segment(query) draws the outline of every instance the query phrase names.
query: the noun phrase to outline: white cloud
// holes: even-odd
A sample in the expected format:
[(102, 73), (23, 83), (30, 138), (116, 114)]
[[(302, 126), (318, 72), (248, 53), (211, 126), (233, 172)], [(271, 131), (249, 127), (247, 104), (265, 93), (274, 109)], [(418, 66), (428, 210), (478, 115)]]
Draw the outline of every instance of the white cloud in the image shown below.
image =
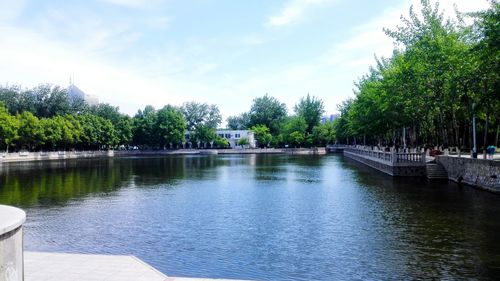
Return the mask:
[(148, 19), (147, 22), (148, 27), (158, 29), (167, 29), (170, 25), (173, 20), (173, 18), (167, 16), (163, 16), (161, 17), (153, 17)]
[[(407, 16), (410, 5), (414, 3), (415, 11), (420, 11), (419, 0), (412, 1), (408, 0), (396, 6), (388, 8), (379, 15), (351, 29), (351, 36), (342, 41), (333, 43), (324, 53), (293, 65), (283, 66), (280, 71), (276, 71), (266, 77), (255, 77), (242, 84), (239, 90), (243, 93), (256, 91), (264, 89), (287, 103), (289, 108), (302, 96), (308, 92), (323, 99), (327, 112), (332, 113), (336, 112), (336, 107), (340, 102), (353, 95), (352, 90), (354, 86), (353, 82), (368, 72), (369, 67), (375, 65), (374, 56), (381, 57), (388, 57), (392, 55), (393, 47), (393, 40), (383, 33), (383, 27), (392, 28), (401, 23), (400, 15)], [(488, 4), (486, 0), (476, 1), (476, 5), (471, 5), (470, 1), (464, 0), (457, 1), (441, 0), (440, 9), (445, 9), (445, 17), (453, 16), (455, 3), (459, 10), (464, 12), (487, 8)]]
[(245, 45), (254, 46), (265, 44), (266, 40), (262, 35), (252, 34), (251, 34), (249, 35), (243, 36), (241, 39), (241, 43)]
[(153, 104), (180, 103), (183, 98), (172, 86), (177, 84), (166, 79), (153, 79), (145, 77), (131, 68), (124, 68), (120, 65), (112, 63), (101, 58), (74, 48), (70, 45), (52, 41), (39, 34), (16, 28), (9, 28), (1, 27), (0, 33), (5, 35), (0, 38), (0, 75), (3, 81), (18, 81), (22, 76), (23, 86), (29, 87), (48, 82), (61, 85), (67, 85), (69, 77), (74, 72), (76, 83), (90, 94), (97, 94), (103, 102), (109, 102), (113, 104), (121, 104), (125, 101), (135, 106), (125, 111), (131, 112), (147, 104)]
[(146, 0), (101, 0), (102, 2), (106, 2), (112, 4), (123, 6), (132, 7), (142, 7), (148, 4), (148, 1)]
[(0, 21), (5, 20), (10, 20), (18, 17), (23, 11), (26, 5), (26, 1), (24, 0), (18, 0), (14, 1), (8, 0), (0, 0)]
[[(299, 98), (309, 93), (324, 100), (327, 111), (333, 113), (337, 104), (352, 94), (353, 81), (367, 72), (369, 66), (374, 64), (373, 55), (389, 56), (393, 50), (392, 41), (382, 31), (382, 27), (392, 27), (401, 23), (399, 16), (408, 12), (410, 1), (406, 1), (398, 6), (388, 9), (377, 17), (351, 29), (351, 36), (340, 42), (334, 42), (312, 57), (284, 65), (268, 64), (257, 64), (239, 68), (229, 68), (229, 64), (239, 64), (235, 49), (242, 51), (275, 39), (269, 33), (251, 33), (247, 36), (237, 37), (237, 44), (247, 44), (250, 48), (235, 48), (224, 55), (224, 60), (220, 61), (209, 51), (217, 48), (218, 42), (215, 38), (203, 39), (190, 38), (173, 45), (148, 47), (147, 51), (136, 54), (129, 52), (126, 57), (122, 51), (142, 38), (142, 34), (131, 27), (131, 22), (115, 22), (89, 15), (75, 15), (77, 24), (72, 25), (73, 14), (53, 12), (42, 16), (36, 27), (29, 28), (17, 28), (0, 25), (0, 72), (1, 82), (20, 82), (27, 87), (48, 82), (61, 85), (67, 85), (69, 77), (74, 72), (77, 85), (90, 94), (97, 94), (102, 101), (120, 106), (122, 111), (132, 114), (149, 103), (157, 107), (167, 104), (178, 104), (191, 100), (218, 104), (224, 116), (238, 114), (248, 109), (254, 97), (263, 95), (267, 92), (287, 104), (290, 110)], [(304, 17), (307, 9), (328, 0), (296, 0), (288, 3), (282, 12), (275, 16), (275, 26), (290, 24)], [(170, 17), (139, 20), (142, 26), (150, 24), (151, 28), (169, 27)], [(442, 0), (441, 7), (453, 12), (452, 1)], [(457, 4), (460, 10), (464, 2), (470, 6), (466, 0), (462, 0)]]
[(282, 11), (278, 14), (270, 17), (267, 23), (272, 26), (282, 26), (290, 24), (301, 19), (308, 8), (315, 5), (322, 4), (328, 2), (332, 2), (328, 0), (293, 0), (286, 4)]

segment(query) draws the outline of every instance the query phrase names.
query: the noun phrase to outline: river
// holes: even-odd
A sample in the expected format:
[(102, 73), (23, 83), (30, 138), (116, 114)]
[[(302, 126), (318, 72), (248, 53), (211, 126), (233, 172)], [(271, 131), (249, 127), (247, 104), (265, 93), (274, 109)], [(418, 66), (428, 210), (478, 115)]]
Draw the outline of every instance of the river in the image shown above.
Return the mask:
[(25, 250), (40, 251), (135, 255), (169, 276), (252, 279), (258, 280), (435, 279), (478, 278), (494, 279), (500, 276), (500, 196), (449, 182), (429, 182), (424, 179), (392, 178), (348, 160), (339, 155), (314, 156), (258, 155), (230, 155), (226, 156), (184, 156), (149, 158), (114, 158), (0, 164), (0, 203), (21, 207), (28, 213), (25, 228)]

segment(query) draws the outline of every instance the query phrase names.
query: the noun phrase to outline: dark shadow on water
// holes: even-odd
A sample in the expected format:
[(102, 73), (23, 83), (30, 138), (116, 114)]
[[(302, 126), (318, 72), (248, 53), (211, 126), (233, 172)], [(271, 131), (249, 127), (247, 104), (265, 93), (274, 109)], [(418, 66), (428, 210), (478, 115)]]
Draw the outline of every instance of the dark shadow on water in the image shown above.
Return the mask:
[[(498, 195), (476, 189), (469, 186), (463, 186), (447, 180), (431, 181), (425, 178), (392, 177), (365, 165), (348, 158), (343, 158), (342, 167), (351, 171), (355, 180), (377, 204), (376, 209), (381, 210), (381, 214), (392, 234), (397, 236), (399, 241), (406, 241), (404, 250), (412, 255), (412, 261), (407, 261), (426, 269), (422, 276), (447, 276), (443, 273), (451, 274), (447, 277), (459, 275), (463, 278), (476, 278), (480, 276), (487, 279), (492, 276), (500, 276), (500, 244), (496, 242), (500, 234), (500, 199)], [(429, 255), (429, 249), (434, 249), (435, 255)], [(453, 272), (458, 268), (463, 268), (458, 272)]]

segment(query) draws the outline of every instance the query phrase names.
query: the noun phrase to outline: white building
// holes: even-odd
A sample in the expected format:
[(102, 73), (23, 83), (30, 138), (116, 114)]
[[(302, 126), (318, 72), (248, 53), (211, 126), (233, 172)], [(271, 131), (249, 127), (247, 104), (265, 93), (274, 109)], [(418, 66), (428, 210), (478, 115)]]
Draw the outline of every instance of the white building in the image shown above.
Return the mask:
[(327, 122), (331, 122), (338, 118), (339, 116), (339, 114), (333, 114), (329, 115), (325, 115), (321, 117), (320, 123), (323, 124)]
[(87, 104), (91, 106), (99, 104), (99, 100), (98, 97), (93, 95), (87, 94), (73, 84), (70, 84), (68, 91), (69, 98), (75, 100), (75, 99), (79, 99), (84, 100)]
[[(248, 130), (229, 130), (224, 129), (220, 130), (216, 130), (216, 134), (220, 137), (227, 139), (231, 148), (234, 148), (239, 147), (237, 143), (240, 139), (245, 138), (249, 139), (248, 140), (248, 147), (251, 148), (255, 148), (256, 146), (256, 142), (253, 131)], [(190, 136), (191, 132), (187, 132), (185, 133), (186, 143), (189, 144), (190, 142)], [(191, 146), (196, 146), (196, 144), (192, 143), (191, 142)]]
[(247, 138), (249, 143), (249, 147), (251, 148), (255, 148), (256, 146), (256, 142), (253, 131), (248, 130), (217, 130), (216, 132), (218, 136), (225, 138), (228, 140), (231, 147), (234, 148), (237, 146), (238, 141), (242, 138)]

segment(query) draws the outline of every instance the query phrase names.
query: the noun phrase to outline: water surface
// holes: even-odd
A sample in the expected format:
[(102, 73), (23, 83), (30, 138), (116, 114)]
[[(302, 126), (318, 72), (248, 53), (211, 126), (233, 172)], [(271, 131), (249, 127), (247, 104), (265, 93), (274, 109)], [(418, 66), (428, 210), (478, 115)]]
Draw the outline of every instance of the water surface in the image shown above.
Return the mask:
[(268, 280), (411, 279), (446, 279), (467, 278), (494, 279), (500, 275), (500, 196), (447, 182), (430, 182), (420, 179), (394, 179), (336, 155), (317, 156), (234, 155), (230, 156), (186, 156), (159, 158), (96, 159), (4, 164), (0, 165), (0, 203), (18, 206), (26, 210), (28, 217), (25, 230), (25, 246), (26, 250), (110, 254), (129, 254), (137, 256), (169, 276), (179, 276)]

